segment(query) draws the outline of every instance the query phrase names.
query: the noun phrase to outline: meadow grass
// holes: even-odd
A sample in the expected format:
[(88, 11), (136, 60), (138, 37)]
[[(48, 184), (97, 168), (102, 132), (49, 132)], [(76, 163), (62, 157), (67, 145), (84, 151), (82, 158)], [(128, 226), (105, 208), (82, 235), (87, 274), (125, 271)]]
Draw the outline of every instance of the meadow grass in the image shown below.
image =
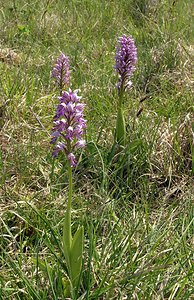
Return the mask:
[[(193, 177), (194, 173), (193, 120), (194, 115), (191, 65), (193, 54), (191, 1), (151, 0), (125, 1), (53, 0), (41, 1), (0, 1), (0, 139), (1, 143), (0, 170), (0, 215), (1, 219), (0, 268), (0, 299), (65, 299), (64, 292), (67, 280), (67, 270), (60, 242), (68, 189), (67, 166), (63, 155), (53, 161), (50, 144), (50, 132), (57, 102), (57, 92), (51, 79), (51, 70), (56, 58), (63, 52), (70, 57), (72, 89), (79, 88), (86, 104), (87, 132), (87, 147), (80, 156), (79, 163), (73, 174), (74, 186), (72, 220), (73, 233), (79, 224), (85, 227), (85, 249), (80, 292), (76, 299), (158, 299), (194, 299), (194, 270)], [(127, 126), (127, 147), (118, 155), (113, 145), (117, 105), (116, 75), (113, 68), (116, 42), (122, 33), (133, 35), (138, 51), (138, 65), (132, 79), (134, 85), (125, 97), (125, 114)]]

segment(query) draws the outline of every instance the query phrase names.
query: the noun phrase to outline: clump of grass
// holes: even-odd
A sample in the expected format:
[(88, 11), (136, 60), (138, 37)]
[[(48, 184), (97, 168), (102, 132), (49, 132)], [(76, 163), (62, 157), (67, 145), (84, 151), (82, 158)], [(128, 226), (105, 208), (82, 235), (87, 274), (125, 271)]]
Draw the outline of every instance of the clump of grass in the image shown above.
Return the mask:
[[(115, 297), (115, 299), (122, 299), (122, 297), (143, 297), (156, 299), (156, 294), (160, 294), (161, 299), (168, 297), (175, 299), (184, 295), (192, 296), (192, 250), (193, 236), (192, 232), (193, 220), (192, 198), (180, 209), (172, 205), (154, 210), (145, 205), (144, 207), (130, 203), (131, 209), (119, 211), (117, 207), (117, 216), (112, 205), (107, 205), (94, 215), (84, 220), (87, 236), (87, 242), (85, 252), (85, 265), (83, 269), (82, 294), (85, 299), (98, 299), (102, 297)], [(37, 210), (33, 218), (29, 213), (35, 210), (24, 203), (11, 213), (20, 224), (20, 231), (16, 230), (15, 224), (4, 227), (4, 235), (9, 242), (2, 250), (3, 264), (7, 271), (3, 275), (3, 281), (7, 279), (7, 287), (2, 289), (4, 297), (8, 297), (9, 293), (14, 289), (19, 298), (31, 295), (38, 298), (42, 296), (47, 297), (62, 297), (65, 281), (65, 268), (58, 243), (60, 234), (61, 222), (59, 218), (52, 220), (52, 216), (47, 217)], [(48, 240), (45, 235), (46, 231), (50, 231), (52, 244)], [(27, 232), (29, 228), (33, 234), (27, 243)], [(14, 248), (14, 254), (10, 249), (11, 243)], [(11, 276), (9, 269), (14, 271)], [(184, 261), (184, 265), (179, 263)], [(58, 253), (56, 258), (55, 253)]]

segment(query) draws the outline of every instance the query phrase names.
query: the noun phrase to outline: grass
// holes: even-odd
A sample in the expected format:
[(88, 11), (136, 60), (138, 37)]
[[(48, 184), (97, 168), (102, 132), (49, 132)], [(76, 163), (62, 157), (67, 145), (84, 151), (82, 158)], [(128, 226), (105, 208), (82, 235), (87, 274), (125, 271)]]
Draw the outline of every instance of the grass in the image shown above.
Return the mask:
[[(51, 127), (57, 101), (56, 96), (57, 92), (50, 77), (50, 73), (55, 60), (61, 51), (70, 57), (72, 85), (73, 89), (80, 88), (84, 100), (87, 104), (86, 115), (88, 122), (87, 147), (81, 155), (79, 164), (74, 173), (73, 220), (73, 232), (81, 223), (85, 229), (85, 248), (80, 293), (77, 299), (143, 299), (164, 300), (194, 299), (194, 277), (193, 260), (194, 256), (193, 193), (194, 155), (193, 148), (193, 119), (194, 115), (191, 64), (193, 54), (191, 1), (187, 0), (137, 1), (93, 1), (89, 0), (57, 1), (13, 1), (1, 2), (0, 17), (0, 137), (1, 145), (0, 168), (0, 215), (1, 219), (0, 266), (0, 299), (63, 299), (67, 280), (67, 272), (60, 241), (68, 191), (66, 164), (62, 156), (53, 161), (49, 144)], [(138, 49), (138, 67), (132, 79), (133, 83), (132, 89), (125, 99), (125, 112), (127, 127), (127, 145), (119, 157), (111, 151), (116, 120), (117, 93), (115, 85), (117, 79), (113, 69), (115, 48), (118, 36), (124, 33), (133, 35)]]

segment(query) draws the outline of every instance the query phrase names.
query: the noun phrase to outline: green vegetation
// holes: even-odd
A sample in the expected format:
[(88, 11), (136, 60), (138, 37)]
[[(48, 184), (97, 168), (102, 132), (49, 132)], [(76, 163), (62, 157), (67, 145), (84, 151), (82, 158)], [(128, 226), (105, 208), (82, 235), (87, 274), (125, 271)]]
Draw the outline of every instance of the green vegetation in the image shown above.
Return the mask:
[[(76, 299), (92, 300), (99, 299), (179, 300), (193, 299), (194, 295), (194, 184), (194, 115), (191, 64), (193, 58), (192, 23), (192, 4), (190, 0), (120, 0), (104, 1), (80, 0), (6, 1), (0, 0), (0, 141), (1, 148), (0, 168), (0, 299), (45, 299), (64, 299), (64, 292), (67, 287), (67, 270), (61, 246), (61, 240), (68, 193), (67, 161), (62, 155), (53, 161), (50, 144), (50, 132), (57, 102), (57, 92), (50, 77), (53, 64), (61, 51), (70, 57), (72, 89), (79, 89), (86, 105), (87, 131), (87, 147), (80, 156), (80, 161), (73, 175), (74, 187), (72, 207), (73, 235), (80, 224), (85, 228), (85, 249), (80, 292)], [(116, 119), (118, 97), (115, 85), (117, 78), (113, 68), (115, 51), (118, 37), (124, 34), (133, 36), (138, 50), (137, 69), (132, 78), (133, 86), (125, 98), (125, 118), (127, 129), (126, 146), (119, 154), (112, 148)]]

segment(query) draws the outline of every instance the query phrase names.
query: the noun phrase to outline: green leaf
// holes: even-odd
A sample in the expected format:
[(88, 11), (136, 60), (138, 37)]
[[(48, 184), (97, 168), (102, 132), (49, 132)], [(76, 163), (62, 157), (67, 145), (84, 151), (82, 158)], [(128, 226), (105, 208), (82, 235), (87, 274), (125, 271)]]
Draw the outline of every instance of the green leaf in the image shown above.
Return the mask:
[(71, 250), (70, 258), (71, 270), (71, 277), (72, 285), (74, 290), (78, 288), (82, 266), (83, 247), (84, 239), (84, 229), (82, 225), (81, 227), (77, 229), (77, 231), (74, 236), (72, 243)]
[(46, 273), (47, 269), (50, 268), (50, 269), (52, 268), (48, 266), (48, 263), (46, 267), (45, 261), (44, 261), (38, 257), (39, 258), (34, 258), (32, 257), (31, 259), (34, 264), (43, 272)]

